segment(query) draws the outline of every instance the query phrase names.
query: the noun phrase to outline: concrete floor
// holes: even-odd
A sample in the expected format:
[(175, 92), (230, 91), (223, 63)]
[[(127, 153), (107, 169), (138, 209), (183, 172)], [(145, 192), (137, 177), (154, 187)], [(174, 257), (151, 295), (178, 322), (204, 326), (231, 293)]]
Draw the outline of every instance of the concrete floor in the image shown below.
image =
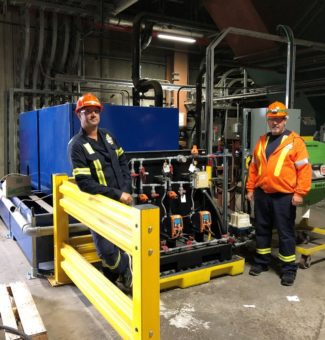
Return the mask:
[[(299, 270), (295, 285), (291, 287), (281, 286), (277, 271), (276, 261), (271, 269), (258, 277), (248, 276), (249, 262), (253, 254), (253, 249), (246, 249), (243, 253), (247, 260), (244, 274), (237, 276), (226, 276), (213, 279), (209, 283), (186, 289), (174, 289), (161, 293), (161, 339), (235, 339), (243, 340), (284, 339), (325, 340), (325, 250), (312, 256), (312, 266), (306, 270)], [(73, 285), (52, 288), (46, 279), (36, 279), (28, 280), (26, 274), (30, 267), (15, 241), (6, 238), (7, 229), (0, 222), (0, 283), (7, 283), (19, 280), (26, 281), (31, 291), (48, 333), (49, 339), (60, 340), (117, 339), (121, 338)], [(313, 226), (323, 227), (325, 216), (325, 200), (314, 207), (311, 221)], [(295, 297), (300, 301), (287, 301), (291, 297)], [(4, 336), (0, 334), (0, 340)]]

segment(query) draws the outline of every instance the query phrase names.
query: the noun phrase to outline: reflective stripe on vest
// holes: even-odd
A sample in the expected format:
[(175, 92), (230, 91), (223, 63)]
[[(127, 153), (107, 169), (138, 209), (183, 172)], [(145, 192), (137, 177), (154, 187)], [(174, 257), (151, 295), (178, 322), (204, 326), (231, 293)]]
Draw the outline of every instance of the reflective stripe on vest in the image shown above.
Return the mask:
[[(275, 169), (274, 174), (274, 176), (278, 177), (279, 176), (282, 169), (285, 158), (289, 151), (293, 148), (293, 144), (291, 143), (289, 144), (283, 148), (278, 159)], [(287, 138), (287, 136), (283, 136), (281, 143)]]
[[(93, 161), (96, 171), (97, 176), (100, 184), (107, 186), (106, 180), (104, 174), (102, 170), (102, 167), (100, 162), (99, 159), (97, 159)], [(82, 145), (84, 146), (86, 150), (90, 155), (95, 154), (95, 152), (89, 143), (86, 143)]]
[(83, 144), (83, 145), (87, 151), (90, 155), (95, 153), (90, 144), (88, 143), (87, 143)]
[(279, 259), (284, 262), (292, 262), (296, 260), (296, 256), (295, 254), (293, 255), (287, 256), (281, 255), (279, 252), (278, 257)]
[(258, 161), (258, 175), (261, 176), (262, 170), (261, 159), (262, 143), (260, 143), (259, 146), (257, 155), (259, 163)]
[(120, 157), (124, 152), (124, 151), (121, 146), (120, 148), (116, 150), (117, 157)]
[(78, 175), (91, 175), (91, 173), (90, 168), (77, 168), (73, 169), (73, 175), (74, 177)]
[(97, 159), (93, 161), (94, 165), (96, 169), (97, 177), (98, 175), (99, 184), (101, 184), (107, 186), (106, 180), (104, 174), (102, 170), (102, 167), (100, 162), (99, 159)]
[[(261, 176), (262, 172), (262, 161), (261, 157), (262, 149), (262, 142), (260, 142), (257, 155), (258, 157), (259, 164), (258, 167), (258, 175)], [(265, 151), (269, 138), (268, 136), (265, 143), (264, 149)]]
[(307, 158), (300, 160), (295, 162), (295, 167), (298, 167), (305, 164), (308, 164), (309, 162)]
[(108, 143), (112, 145), (114, 144), (114, 142), (111, 136), (107, 133), (106, 133), (105, 137)]
[(120, 251), (118, 251), (118, 256), (116, 260), (115, 264), (111, 265), (113, 266), (108, 265), (105, 261), (102, 261), (103, 268), (104, 267), (106, 267), (110, 269), (110, 270), (114, 270), (115, 269), (119, 266), (121, 258)]
[(272, 253), (271, 252), (271, 248), (256, 248), (256, 251), (257, 253), (263, 255)]

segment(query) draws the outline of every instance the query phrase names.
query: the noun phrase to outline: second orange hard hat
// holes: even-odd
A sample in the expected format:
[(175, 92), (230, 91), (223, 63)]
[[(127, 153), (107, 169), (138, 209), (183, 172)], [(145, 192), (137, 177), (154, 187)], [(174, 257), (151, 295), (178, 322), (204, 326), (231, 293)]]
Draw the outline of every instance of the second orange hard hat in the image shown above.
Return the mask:
[(266, 115), (268, 118), (287, 117), (288, 113), (287, 112), (287, 107), (283, 103), (276, 101), (275, 101), (268, 106), (267, 110)]
[(75, 112), (79, 112), (81, 109), (89, 106), (93, 106), (98, 107), (101, 111), (103, 108), (103, 107), (98, 98), (91, 93), (86, 93), (78, 99), (76, 106)]

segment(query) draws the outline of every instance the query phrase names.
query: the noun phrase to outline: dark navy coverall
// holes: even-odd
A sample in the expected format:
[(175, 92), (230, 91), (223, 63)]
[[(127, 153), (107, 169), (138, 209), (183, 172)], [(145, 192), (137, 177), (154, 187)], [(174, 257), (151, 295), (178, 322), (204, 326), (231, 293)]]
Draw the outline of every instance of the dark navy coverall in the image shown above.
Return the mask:
[[(295, 263), (295, 247), (296, 243), (295, 238), (295, 227), (296, 207), (291, 204), (293, 193), (266, 193), (260, 188), (256, 188), (254, 193), (255, 199), (254, 207), (256, 222), (256, 241), (257, 251), (255, 257), (255, 264), (268, 265), (271, 260), (271, 252), (272, 230), (273, 226), (277, 229), (279, 237), (279, 257), (282, 264), (281, 271), (282, 273), (289, 270), (296, 270), (297, 266)], [(265, 150), (267, 159), (279, 145), (284, 135), (289, 135), (291, 131), (285, 130), (284, 133), (278, 136), (273, 136), (269, 133), (268, 135), (269, 139)]]
[[(88, 137), (83, 129), (69, 141), (68, 151), (73, 170), (73, 174), (78, 186), (81, 190), (90, 194), (101, 194), (110, 198), (117, 200), (121, 197), (122, 192), (131, 193), (131, 179), (126, 157), (122, 148), (106, 129), (98, 128), (98, 141)], [(108, 268), (112, 273), (121, 274), (126, 270), (129, 260), (127, 254), (122, 252), (118, 247), (91, 229), (91, 231), (98, 255), (102, 260), (104, 268)]]

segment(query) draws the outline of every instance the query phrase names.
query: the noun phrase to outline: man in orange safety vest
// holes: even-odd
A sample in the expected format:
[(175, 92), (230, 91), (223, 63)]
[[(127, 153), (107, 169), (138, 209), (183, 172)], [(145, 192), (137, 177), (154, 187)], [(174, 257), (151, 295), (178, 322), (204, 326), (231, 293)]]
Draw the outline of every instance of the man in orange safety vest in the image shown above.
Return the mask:
[(249, 271), (250, 275), (256, 276), (267, 270), (271, 259), (271, 251), (272, 231), (273, 227), (277, 229), (279, 237), (279, 252), (278, 257), (281, 263), (281, 284), (287, 286), (293, 285), (297, 270), (295, 250), (295, 226), (296, 206), (301, 205), (304, 197), (310, 189), (312, 173), (304, 140), (296, 133), (285, 128), (288, 118), (287, 108), (282, 102), (274, 102), (268, 106), (266, 117), (270, 132), (265, 135), (261, 136), (255, 147), (246, 185), (248, 202), (254, 200), (256, 236), (256, 252), (253, 265)]

